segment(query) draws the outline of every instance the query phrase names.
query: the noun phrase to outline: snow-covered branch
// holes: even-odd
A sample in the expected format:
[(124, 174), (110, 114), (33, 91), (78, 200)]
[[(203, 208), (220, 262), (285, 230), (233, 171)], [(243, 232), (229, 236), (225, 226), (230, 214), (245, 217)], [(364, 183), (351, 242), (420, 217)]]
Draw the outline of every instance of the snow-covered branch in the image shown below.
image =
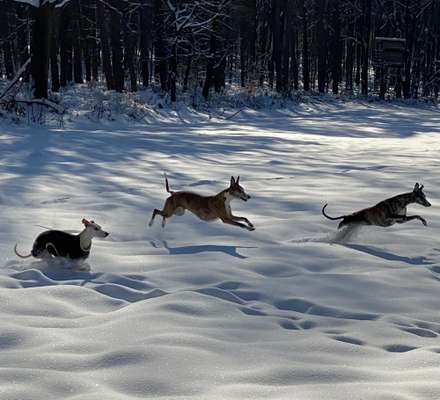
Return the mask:
[(42, 7), (47, 5), (48, 4), (52, 4), (56, 7), (62, 7), (70, 1), (71, 0), (13, 0), (17, 2), (28, 4), (36, 8)]

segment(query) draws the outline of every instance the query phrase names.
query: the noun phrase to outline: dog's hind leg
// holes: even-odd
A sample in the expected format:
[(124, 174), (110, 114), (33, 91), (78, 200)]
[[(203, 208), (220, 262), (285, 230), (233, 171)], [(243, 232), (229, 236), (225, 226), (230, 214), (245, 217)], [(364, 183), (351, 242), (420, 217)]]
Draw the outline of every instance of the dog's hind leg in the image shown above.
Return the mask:
[(48, 255), (51, 256), (59, 257), (60, 255), (54, 244), (49, 242), (49, 244), (48, 242), (45, 247), (46, 251), (50, 254)]
[(154, 221), (155, 218), (157, 214), (162, 215), (163, 215), (162, 211), (158, 209), (154, 209), (152, 215), (151, 219), (149, 223), (150, 228), (153, 225)]
[(163, 210), (155, 209), (152, 216), (149, 226), (153, 224), (155, 216), (160, 214), (163, 218), (162, 223), (162, 227), (164, 227), (166, 222), (166, 218), (170, 218), (174, 213), (176, 210), (172, 200), (171, 201), (172, 197), (168, 198), (164, 205)]

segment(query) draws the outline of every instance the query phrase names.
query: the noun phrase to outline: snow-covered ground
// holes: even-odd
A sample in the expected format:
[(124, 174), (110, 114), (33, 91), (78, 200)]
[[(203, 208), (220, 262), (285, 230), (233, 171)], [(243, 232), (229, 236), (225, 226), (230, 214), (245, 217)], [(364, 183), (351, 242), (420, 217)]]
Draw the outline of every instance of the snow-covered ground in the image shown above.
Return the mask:
[[(140, 398), (187, 399), (330, 399), (440, 399), (440, 268), (439, 153), (440, 113), (436, 109), (377, 104), (342, 104), (299, 106), (292, 110), (262, 112), (244, 111), (230, 120), (210, 119), (182, 112), (178, 119), (166, 115), (148, 124), (94, 123), (81, 119), (62, 129), (4, 125), (0, 130), (0, 317), (0, 399), (11, 400), (42, 399), (121, 400)], [(163, 172), (168, 174), (171, 187), (210, 194), (226, 188), (231, 175), (238, 176), (252, 200), (232, 203), (234, 213), (248, 217), (257, 228), (250, 232), (217, 222), (205, 223), (188, 214), (170, 219), (163, 231), (158, 218), (153, 228), (146, 227), (153, 207), (161, 207), (166, 196)], [(337, 215), (349, 213), (396, 194), (412, 190), (415, 182), (423, 183), (431, 208), (411, 204), (408, 214), (420, 214), (429, 221), (426, 228), (418, 220), (388, 228), (363, 228), (346, 243), (334, 243), (337, 224), (322, 217), (321, 206), (328, 202), (328, 214)], [(21, 252), (27, 252), (43, 226), (72, 231), (80, 231), (83, 216), (96, 221), (112, 234), (107, 239), (94, 241), (91, 256), (80, 269), (59, 261), (50, 265), (36, 260), (19, 260), (12, 252), (17, 241)]]

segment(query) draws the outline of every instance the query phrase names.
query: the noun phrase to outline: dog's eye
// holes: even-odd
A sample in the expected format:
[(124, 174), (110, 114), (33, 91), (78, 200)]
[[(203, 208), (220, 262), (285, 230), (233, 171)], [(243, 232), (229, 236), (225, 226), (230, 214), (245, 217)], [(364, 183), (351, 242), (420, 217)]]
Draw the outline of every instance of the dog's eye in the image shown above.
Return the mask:
[(100, 229), (96, 227), (95, 226), (95, 230), (98, 231)]

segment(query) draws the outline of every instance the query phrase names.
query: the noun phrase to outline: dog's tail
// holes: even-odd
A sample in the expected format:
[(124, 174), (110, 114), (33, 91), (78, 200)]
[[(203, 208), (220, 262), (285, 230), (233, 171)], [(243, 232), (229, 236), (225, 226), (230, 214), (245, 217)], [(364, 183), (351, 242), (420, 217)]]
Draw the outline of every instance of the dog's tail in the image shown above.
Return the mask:
[(344, 216), (336, 217), (332, 217), (326, 214), (325, 209), (328, 205), (329, 204), (325, 204), (323, 208), (322, 209), (322, 214), (327, 218), (331, 220), (338, 220), (343, 219), (346, 217)]
[(14, 249), (15, 254), (19, 257), (24, 259), (27, 258), (31, 257), (32, 255), (33, 254), (26, 255), (22, 255), (18, 253), (17, 248), (18, 244), (15, 244)]
[(166, 173), (164, 173), (165, 180), (166, 190), (168, 193), (173, 194), (174, 192), (175, 191), (171, 191), (169, 188), (169, 185)]

